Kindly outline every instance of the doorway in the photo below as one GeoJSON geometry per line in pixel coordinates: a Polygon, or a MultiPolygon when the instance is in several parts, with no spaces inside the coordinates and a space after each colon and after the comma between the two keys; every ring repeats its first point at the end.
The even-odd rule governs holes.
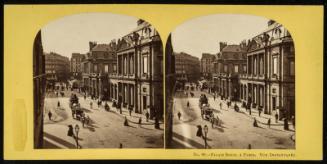
{"type": "Polygon", "coordinates": [[[276,108],[276,97],[272,97],[272,109],[275,110],[276,108]]]}
{"type": "Polygon", "coordinates": [[[144,111],[147,107],[147,97],[145,96],[143,96],[143,109],[144,111]]]}

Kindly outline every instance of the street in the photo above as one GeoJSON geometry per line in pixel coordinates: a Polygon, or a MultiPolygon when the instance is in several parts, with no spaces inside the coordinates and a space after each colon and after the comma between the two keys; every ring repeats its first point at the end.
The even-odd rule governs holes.
{"type": "Polygon", "coordinates": [[[213,96],[207,93],[199,91],[191,91],[195,94],[193,98],[188,93],[188,97],[182,92],[178,92],[175,94],[173,111],[173,135],[172,148],[204,148],[204,138],[196,136],[197,130],[198,130],[197,126],[201,125],[203,130],[204,125],[208,126],[207,140],[208,148],[215,149],[249,149],[247,148],[256,149],[295,149],[295,144],[294,127],[290,125],[290,130],[284,130],[282,121],[275,122],[273,115],[267,115],[262,113],[260,118],[257,110],[252,109],[252,116],[238,103],[240,110],[239,112],[234,111],[233,105],[228,109],[225,101],[221,100],[219,96],[214,100],[213,96]],[[201,117],[201,111],[199,107],[199,97],[202,93],[207,95],[210,107],[215,108],[213,112],[215,119],[218,115],[221,125],[212,127],[211,123],[207,120],[203,120],[201,117]],[[258,122],[259,127],[253,127],[254,117],[255,117],[258,122]],[[271,128],[268,127],[267,122],[268,118],[271,118],[271,128]],[[180,121],[178,118],[178,112],[181,113],[180,121]],[[219,108],[220,101],[222,104],[222,109],[219,108]],[[187,108],[187,102],[191,105],[187,108]]]}
{"type": "MultiPolygon", "coordinates": [[[[163,123],[160,124],[160,129],[155,129],[153,120],[148,121],[147,123],[144,115],[132,112],[132,116],[129,116],[129,112],[124,107],[121,115],[113,106],[111,102],[108,102],[111,111],[105,111],[103,101],[102,106],[98,107],[96,100],[91,100],[89,96],[85,101],[83,96],[75,92],[78,96],[81,107],[85,114],[90,117],[90,124],[83,127],[82,122],[72,118],[72,113],[69,104],[69,98],[72,92],[66,90],[63,98],[60,94],[58,98],[54,93],[47,94],[45,99],[44,118],[44,148],[76,148],[76,143],[74,138],[67,135],[68,131],[68,125],[72,125],[74,127],[77,123],[80,129],[78,135],[78,142],[81,148],[120,148],[121,145],[124,148],[163,148],[163,123]],[[128,120],[130,126],[124,126],[125,115],[128,120]],[[142,117],[142,124],[140,127],[138,124],[139,117],[142,117]],[[48,116],[49,110],[51,111],[52,116],[50,121],[48,116]],[[90,101],[93,101],[92,110],[90,107],[90,101]],[[57,107],[58,100],[60,103],[60,107],[57,107]]],[[[74,135],[76,133],[74,128],[74,135]]]]}

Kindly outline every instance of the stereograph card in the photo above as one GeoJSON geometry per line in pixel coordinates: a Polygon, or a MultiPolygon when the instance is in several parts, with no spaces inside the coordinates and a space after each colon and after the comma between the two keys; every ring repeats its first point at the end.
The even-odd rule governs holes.
{"type": "Polygon", "coordinates": [[[323,84],[323,6],[215,5],[175,5],[135,4],[131,5],[117,4],[104,4],[100,5],[4,5],[4,159],[189,159],[230,160],[234,159],[249,160],[322,160],[323,84]]]}

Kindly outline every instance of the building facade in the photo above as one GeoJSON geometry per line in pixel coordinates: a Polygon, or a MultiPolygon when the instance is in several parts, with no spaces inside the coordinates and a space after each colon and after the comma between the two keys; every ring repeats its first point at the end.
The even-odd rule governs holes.
{"type": "Polygon", "coordinates": [[[175,59],[175,73],[176,79],[177,81],[182,83],[189,82],[197,82],[200,78],[200,62],[199,58],[196,57],[188,54],[184,52],[176,53],[177,52],[174,53],[175,59]]]}
{"type": "Polygon", "coordinates": [[[117,47],[117,70],[109,75],[110,82],[109,87],[110,98],[114,101],[120,103],[123,107],[132,109],[135,113],[144,113],[148,111],[151,119],[155,117],[163,118],[163,82],[162,84],[163,77],[163,56],[162,43],[159,35],[152,25],[142,20],[138,20],[136,29],[118,40],[117,47]]]}
{"type": "Polygon", "coordinates": [[[109,74],[116,72],[117,66],[117,58],[116,51],[117,45],[115,41],[110,42],[112,43],[106,44],[98,44],[95,42],[89,42],[89,51],[84,57],[81,63],[82,67],[82,79],[83,77],[82,84],[83,88],[82,90],[86,93],[84,94],[98,98],[102,100],[109,100],[109,74]]]}
{"type": "Polygon", "coordinates": [[[249,42],[249,48],[247,54],[247,74],[241,76],[240,91],[241,89],[240,96],[243,101],[251,104],[252,107],[257,108],[263,108],[265,113],[270,114],[279,113],[280,119],[285,118],[290,118],[295,115],[295,56],[293,40],[288,30],[280,24],[273,21],[268,21],[268,28],[260,34],[252,38],[249,42]]]}
{"type": "Polygon", "coordinates": [[[233,100],[239,100],[239,86],[240,80],[239,78],[240,74],[246,74],[246,48],[247,48],[246,44],[242,43],[239,45],[227,45],[227,43],[222,43],[221,41],[220,46],[220,51],[217,55],[213,65],[214,65],[213,83],[212,90],[223,98],[233,100]]]}
{"type": "Polygon", "coordinates": [[[72,53],[72,55],[70,61],[70,70],[71,74],[74,78],[78,78],[81,77],[82,72],[82,68],[81,64],[83,59],[85,56],[84,54],[76,53],[72,53]]]}
{"type": "Polygon", "coordinates": [[[54,83],[57,82],[65,82],[67,81],[69,77],[69,73],[70,69],[69,67],[70,65],[69,58],[58,54],[54,52],[49,52],[51,53],[45,53],[45,72],[47,75],[47,87],[54,87],[54,83]]]}
{"type": "Polygon", "coordinates": [[[203,52],[202,57],[200,63],[200,69],[201,75],[204,79],[211,80],[213,71],[214,71],[214,67],[213,63],[215,59],[216,58],[214,54],[204,53],[203,52]]]}

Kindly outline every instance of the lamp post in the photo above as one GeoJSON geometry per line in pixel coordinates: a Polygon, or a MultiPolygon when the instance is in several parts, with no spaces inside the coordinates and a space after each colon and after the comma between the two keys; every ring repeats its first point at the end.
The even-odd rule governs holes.
{"type": "Polygon", "coordinates": [[[76,141],[76,146],[78,150],[79,147],[78,141],[78,137],[79,129],[80,129],[78,125],[78,124],[75,125],[76,139],[75,137],[76,141]]]}
{"type": "Polygon", "coordinates": [[[251,116],[251,101],[252,103],[251,93],[249,93],[248,96],[248,105],[249,113],[251,116]]]}
{"type": "Polygon", "coordinates": [[[205,139],[204,137],[205,143],[205,150],[207,147],[207,140],[208,126],[206,124],[204,127],[205,139]]]}

